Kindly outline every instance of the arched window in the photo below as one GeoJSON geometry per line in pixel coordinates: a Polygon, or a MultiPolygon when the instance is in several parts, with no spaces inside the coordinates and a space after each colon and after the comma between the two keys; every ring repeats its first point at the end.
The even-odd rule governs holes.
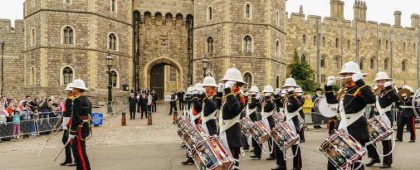
{"type": "Polygon", "coordinates": [[[73,70],[71,67],[64,67],[62,70],[63,84],[68,84],[72,82],[73,82],[74,75],[73,70]]]}
{"type": "Polygon", "coordinates": [[[407,60],[403,60],[402,63],[402,68],[401,66],[402,71],[404,71],[405,73],[407,66],[406,68],[407,64],[406,66],[407,62],[407,60]]]}
{"type": "Polygon", "coordinates": [[[248,72],[247,71],[244,75],[244,80],[246,83],[244,86],[245,89],[247,89],[251,87],[252,85],[252,75],[248,72]]]}
{"type": "Polygon", "coordinates": [[[162,23],[162,14],[160,12],[156,12],[158,13],[155,13],[155,21],[156,25],[161,25],[162,23]]]}
{"type": "Polygon", "coordinates": [[[183,15],[181,14],[177,14],[176,17],[176,25],[180,26],[181,25],[183,24],[183,15]]]}
{"type": "Polygon", "coordinates": [[[112,50],[116,50],[118,49],[117,46],[118,45],[117,41],[117,37],[115,33],[110,33],[108,36],[108,49],[112,50]]]}
{"type": "Polygon", "coordinates": [[[376,63],[375,58],[376,57],[372,57],[370,60],[370,69],[374,69],[375,67],[375,61],[376,63]]]}
{"type": "Polygon", "coordinates": [[[387,39],[385,43],[386,49],[388,49],[388,45],[389,43],[387,39]]]}
{"type": "Polygon", "coordinates": [[[112,70],[111,71],[111,83],[113,88],[119,88],[119,76],[117,72],[118,71],[112,70]]]}
{"type": "Polygon", "coordinates": [[[243,39],[243,51],[246,52],[252,52],[252,38],[248,35],[246,35],[243,39]]]}
{"type": "Polygon", "coordinates": [[[69,3],[68,4],[72,3],[72,0],[65,0],[65,3],[69,3]]]}
{"type": "Polygon", "coordinates": [[[324,35],[322,38],[322,45],[324,48],[326,44],[326,40],[324,35]]]}
{"type": "Polygon", "coordinates": [[[280,77],[278,76],[276,76],[276,88],[280,88],[280,77]]]}
{"type": "Polygon", "coordinates": [[[347,48],[350,49],[351,43],[349,39],[347,42],[347,48]]]}
{"type": "Polygon", "coordinates": [[[210,21],[213,19],[213,10],[212,6],[208,6],[207,11],[207,20],[210,21]]]}
{"type": "Polygon", "coordinates": [[[338,48],[339,48],[339,38],[336,38],[335,43],[335,47],[338,48]]]}
{"type": "Polygon", "coordinates": [[[406,52],[406,43],[404,41],[403,46],[403,52],[406,52]]]}
{"type": "Polygon", "coordinates": [[[211,56],[213,53],[214,47],[213,42],[213,38],[212,37],[208,37],[207,42],[207,53],[211,56]]]}
{"type": "Polygon", "coordinates": [[[246,3],[245,8],[244,14],[246,19],[251,19],[252,14],[252,10],[251,5],[250,3],[246,3]]]}
{"type": "Polygon", "coordinates": [[[306,37],[305,33],[302,37],[302,44],[305,45],[306,43],[306,37]]]}
{"type": "Polygon", "coordinates": [[[317,36],[315,34],[313,37],[313,45],[315,46],[317,43],[317,36]]]}
{"type": "Polygon", "coordinates": [[[335,57],[334,57],[333,61],[332,66],[334,69],[338,69],[339,67],[339,57],[337,56],[335,57]]]}
{"type": "Polygon", "coordinates": [[[169,81],[177,81],[177,72],[175,67],[170,67],[170,76],[169,81]]]}
{"type": "Polygon", "coordinates": [[[171,13],[167,13],[165,17],[166,21],[166,23],[172,23],[173,17],[171,13]]]}
{"type": "Polygon", "coordinates": [[[359,65],[361,70],[365,69],[364,68],[364,58],[361,58],[360,61],[359,65]]]}
{"type": "Polygon", "coordinates": [[[36,83],[36,71],[35,67],[32,67],[31,70],[31,74],[29,75],[31,75],[30,79],[30,83],[31,85],[35,85],[36,83]]]}
{"type": "Polygon", "coordinates": [[[278,39],[276,42],[276,52],[275,50],[276,57],[280,57],[280,44],[278,39]]]}
{"type": "Polygon", "coordinates": [[[382,42],[380,38],[378,41],[378,49],[381,49],[381,44],[382,42]]]}
{"type": "Polygon", "coordinates": [[[151,25],[151,13],[147,11],[146,11],[144,15],[144,21],[145,25],[151,25]]]}
{"type": "Polygon", "coordinates": [[[36,33],[35,28],[33,28],[31,29],[30,42],[31,46],[35,46],[36,44],[36,33]]]}
{"type": "Polygon", "coordinates": [[[388,70],[389,62],[389,58],[386,58],[384,61],[384,70],[388,70]]]}
{"type": "Polygon", "coordinates": [[[305,54],[304,53],[301,57],[301,63],[303,63],[307,62],[307,59],[305,54]]]}
{"type": "Polygon", "coordinates": [[[66,26],[65,28],[64,26],[63,33],[64,35],[63,36],[64,44],[74,44],[74,32],[73,28],[69,27],[71,26],[66,26]]]}
{"type": "Polygon", "coordinates": [[[112,12],[116,12],[117,6],[116,7],[117,3],[116,0],[110,0],[110,11],[112,12]]]}
{"type": "Polygon", "coordinates": [[[320,62],[320,66],[321,68],[325,68],[326,62],[326,56],[322,56],[320,62]]]}

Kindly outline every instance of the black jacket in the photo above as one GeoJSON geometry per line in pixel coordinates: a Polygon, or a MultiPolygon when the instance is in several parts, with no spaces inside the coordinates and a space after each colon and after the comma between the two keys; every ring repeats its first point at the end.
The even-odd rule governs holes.
{"type": "MultiPolygon", "coordinates": [[[[222,93],[218,93],[218,94],[214,96],[210,99],[207,97],[204,98],[204,102],[203,115],[207,117],[219,108],[220,108],[221,102],[222,93]]],[[[209,135],[217,135],[218,133],[217,127],[217,123],[215,119],[213,119],[206,122],[206,123],[209,133],[209,135]]]]}
{"type": "Polygon", "coordinates": [[[90,132],[90,120],[88,120],[88,118],[91,114],[92,109],[92,105],[88,98],[85,96],[81,96],[76,98],[73,100],[73,109],[72,122],[70,130],[70,134],[74,135],[78,135],[78,131],[80,130],[81,132],[82,138],[84,138],[88,136],[90,132]],[[81,126],[80,128],[78,127],[81,126]]]}
{"type": "MultiPolygon", "coordinates": [[[[401,115],[399,116],[404,117],[411,117],[416,116],[414,112],[413,108],[403,108],[401,110],[401,115]]],[[[398,106],[409,106],[411,107],[412,105],[412,98],[409,98],[405,99],[401,102],[402,101],[398,102],[398,106]]]]}
{"type": "MultiPolygon", "coordinates": [[[[240,97],[241,99],[241,94],[236,95],[236,96],[231,94],[231,89],[229,88],[225,88],[227,89],[224,89],[225,94],[229,94],[226,97],[226,101],[222,108],[221,108],[223,112],[222,118],[223,116],[223,120],[228,120],[232,119],[241,114],[242,110],[245,106],[245,103],[242,103],[240,97]]],[[[244,142],[243,139],[241,131],[240,125],[241,124],[237,123],[225,131],[228,141],[229,148],[230,147],[242,147],[244,142]]]]}
{"type": "MultiPolygon", "coordinates": [[[[394,87],[390,86],[382,90],[381,89],[378,98],[377,98],[381,108],[385,108],[393,104],[393,103],[397,103],[399,99],[396,92],[393,88],[394,87]]],[[[391,121],[391,124],[393,119],[392,111],[390,110],[385,113],[391,121]]]]}
{"type": "Polygon", "coordinates": [[[131,112],[136,110],[136,106],[137,100],[135,97],[128,97],[129,105],[130,110],[131,112]]]}
{"type": "MultiPolygon", "coordinates": [[[[248,108],[251,109],[257,109],[257,107],[261,107],[261,102],[260,104],[259,100],[256,99],[256,95],[252,95],[251,98],[250,102],[248,104],[248,108]]],[[[260,119],[257,113],[257,110],[253,111],[255,112],[250,113],[249,117],[250,117],[251,120],[255,122],[255,121],[259,121],[260,119]]]]}
{"type": "MultiPolygon", "coordinates": [[[[270,96],[266,96],[265,99],[265,104],[263,108],[263,111],[267,113],[268,112],[272,112],[275,108],[275,104],[273,100],[269,98],[271,97],[270,96]]],[[[267,117],[267,120],[269,124],[270,128],[271,129],[272,129],[276,126],[275,125],[274,119],[272,115],[271,115],[267,117]]]]}

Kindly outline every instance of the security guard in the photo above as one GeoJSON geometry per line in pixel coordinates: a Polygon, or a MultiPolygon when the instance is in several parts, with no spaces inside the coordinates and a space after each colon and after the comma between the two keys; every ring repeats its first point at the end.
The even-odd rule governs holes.
{"type": "Polygon", "coordinates": [[[245,97],[240,93],[241,88],[245,83],[243,80],[241,72],[235,68],[229,68],[226,72],[222,80],[225,84],[224,85],[224,97],[225,101],[222,105],[220,109],[220,118],[219,116],[220,131],[219,133],[222,140],[220,141],[227,147],[226,149],[230,152],[234,159],[235,163],[233,169],[239,169],[239,161],[240,147],[243,147],[244,142],[242,136],[241,129],[239,121],[241,114],[241,112],[246,105],[245,101],[245,97]]]}
{"type": "Polygon", "coordinates": [[[73,85],[69,87],[73,88],[73,93],[75,97],[73,101],[73,113],[71,123],[69,139],[72,144],[73,154],[75,158],[76,165],[78,170],[91,170],[89,160],[87,156],[86,149],[86,138],[90,135],[91,131],[91,126],[90,126],[92,118],[91,117],[91,113],[92,107],[91,103],[87,97],[83,95],[84,91],[90,90],[85,86],[84,80],[78,79],[73,81],[73,85]]]}
{"type": "MultiPolygon", "coordinates": [[[[375,79],[376,85],[379,90],[379,94],[376,97],[376,107],[382,119],[387,126],[392,127],[393,125],[393,115],[391,110],[393,103],[398,102],[398,97],[395,90],[392,86],[392,82],[390,82],[390,79],[386,72],[378,72],[375,79]]],[[[382,140],[383,150],[383,154],[391,154],[384,157],[383,162],[380,168],[390,168],[392,163],[392,153],[390,153],[392,149],[392,145],[391,136],[382,140]]],[[[367,146],[368,155],[371,159],[371,161],[365,165],[367,166],[371,166],[376,163],[380,163],[380,159],[378,153],[373,145],[377,145],[375,143],[367,146]]]]}
{"type": "MultiPolygon", "coordinates": [[[[363,80],[363,75],[358,64],[354,62],[348,62],[343,65],[341,72],[342,79],[341,80],[345,87],[341,89],[341,90],[338,96],[333,93],[333,87],[336,82],[336,78],[332,77],[333,76],[328,77],[326,86],[325,87],[327,103],[330,104],[338,104],[338,110],[340,113],[340,120],[336,124],[335,129],[341,129],[343,130],[353,137],[363,146],[369,141],[367,118],[364,115],[366,105],[374,103],[376,99],[369,86],[367,86],[363,80]]],[[[336,169],[330,161],[328,164],[328,169],[331,170],[336,169]]],[[[364,165],[360,165],[360,163],[355,163],[354,167],[362,167],[359,169],[364,170],[364,165]]]]}
{"type": "MultiPolygon", "coordinates": [[[[70,121],[72,114],[72,106],[74,97],[72,93],[72,87],[71,89],[72,83],[69,83],[66,88],[65,90],[67,93],[68,98],[65,101],[65,106],[63,109],[63,121],[62,125],[63,129],[63,135],[62,140],[63,144],[66,144],[68,140],[69,136],[69,132],[68,129],[71,123],[70,121]]],[[[70,145],[66,145],[65,148],[65,161],[59,165],[63,166],[75,166],[77,165],[73,163],[73,159],[72,154],[71,147],[70,145]]]]}

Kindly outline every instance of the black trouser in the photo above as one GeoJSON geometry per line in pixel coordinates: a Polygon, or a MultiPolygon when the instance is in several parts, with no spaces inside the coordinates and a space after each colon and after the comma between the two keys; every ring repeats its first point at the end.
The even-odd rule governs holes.
{"type": "Polygon", "coordinates": [[[280,149],[276,144],[274,147],[277,159],[276,157],[276,163],[279,167],[282,170],[286,170],[287,168],[286,160],[284,158],[284,154],[282,150],[280,150],[280,149]]]}
{"type": "MultiPolygon", "coordinates": [[[[292,145],[292,153],[293,155],[297,154],[296,155],[293,159],[293,168],[296,169],[301,169],[302,167],[301,149],[300,148],[298,145],[292,145]]],[[[285,170],[287,169],[286,162],[285,157],[284,159],[284,154],[286,154],[286,150],[284,150],[284,153],[276,144],[275,148],[277,159],[276,157],[276,162],[280,169],[285,170]]]]}
{"type": "Polygon", "coordinates": [[[410,140],[414,141],[416,140],[415,127],[415,116],[411,116],[413,117],[400,117],[398,125],[397,135],[397,139],[402,141],[403,139],[403,129],[406,124],[408,128],[409,126],[410,136],[410,140]]]}
{"type": "Polygon", "coordinates": [[[139,102],[137,105],[137,112],[138,114],[141,110],[141,104],[139,102]]]}
{"type": "Polygon", "coordinates": [[[242,134],[242,135],[244,139],[244,147],[242,148],[246,149],[249,149],[249,145],[247,136],[244,134],[242,134]]]}
{"type": "Polygon", "coordinates": [[[143,115],[145,115],[147,118],[147,106],[142,106],[141,109],[141,119],[143,119],[143,115]]]}
{"type": "Polygon", "coordinates": [[[85,139],[82,140],[82,137],[80,129],[78,132],[78,135],[74,138],[72,142],[72,146],[73,154],[75,159],[76,167],[77,170],[91,170],[90,165],[86,152],[86,146],[85,139]]]}
{"type": "MultiPolygon", "coordinates": [[[[63,162],[68,163],[72,163],[73,161],[71,153],[72,152],[71,149],[71,144],[67,144],[65,147],[65,161],[63,162]]],[[[62,143],[65,144],[69,141],[68,140],[69,135],[68,130],[64,130],[63,132],[62,143]]]]}
{"type": "Polygon", "coordinates": [[[170,102],[170,110],[169,114],[170,116],[173,112],[173,111],[177,112],[177,110],[176,101],[174,102],[170,102]]]}
{"type": "Polygon", "coordinates": [[[262,150],[261,149],[262,145],[257,143],[253,137],[252,140],[252,144],[254,151],[254,156],[258,157],[256,158],[261,158],[261,154],[262,150]]]}
{"type": "MultiPolygon", "coordinates": [[[[369,157],[375,160],[380,160],[379,156],[376,149],[375,150],[376,144],[376,143],[371,144],[373,145],[369,145],[367,146],[368,156],[369,157]],[[375,146],[375,147],[373,146],[374,144],[375,146]]],[[[392,141],[390,140],[382,140],[383,150],[383,154],[389,154],[391,152],[392,148],[392,141]]],[[[383,162],[384,163],[382,164],[391,165],[393,161],[392,154],[392,153],[389,155],[384,157],[383,162]]]]}
{"type": "Polygon", "coordinates": [[[152,107],[152,112],[156,112],[157,108],[156,100],[155,102],[154,100],[152,107]]]}
{"type": "Polygon", "coordinates": [[[239,161],[240,147],[230,147],[230,150],[234,159],[235,164],[234,165],[233,170],[239,170],[239,161]]]}
{"type": "Polygon", "coordinates": [[[135,119],[135,115],[136,113],[135,109],[131,110],[130,108],[130,119],[135,119]]]}
{"type": "Polygon", "coordinates": [[[183,100],[179,100],[179,106],[180,110],[184,110],[184,101],[183,100]]]}
{"type": "Polygon", "coordinates": [[[270,137],[268,141],[269,151],[274,151],[270,154],[270,158],[276,158],[277,156],[275,146],[276,148],[276,144],[274,143],[273,142],[272,137],[270,137]],[[272,148],[273,145],[274,148],[272,148]]]}

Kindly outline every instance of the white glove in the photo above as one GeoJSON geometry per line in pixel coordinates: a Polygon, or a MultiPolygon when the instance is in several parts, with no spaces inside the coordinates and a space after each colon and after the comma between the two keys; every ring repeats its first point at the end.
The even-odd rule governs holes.
{"type": "Polygon", "coordinates": [[[218,92],[223,92],[224,86],[224,84],[223,83],[219,83],[218,88],[218,92]]]}
{"type": "Polygon", "coordinates": [[[197,95],[198,93],[198,91],[194,90],[192,93],[193,95],[197,95]]]}
{"type": "Polygon", "coordinates": [[[249,93],[247,92],[246,91],[244,95],[246,96],[249,96],[249,93]]]}
{"type": "Polygon", "coordinates": [[[261,96],[260,94],[257,94],[256,97],[257,100],[259,100],[261,96]]]}
{"type": "Polygon", "coordinates": [[[264,96],[266,97],[270,96],[270,93],[265,93],[264,96]]]}
{"type": "Polygon", "coordinates": [[[287,90],[288,94],[290,92],[292,92],[296,89],[293,87],[289,87],[287,90]]]}
{"type": "Polygon", "coordinates": [[[355,82],[359,80],[363,79],[363,74],[359,73],[355,73],[357,74],[353,74],[352,77],[353,82],[355,82]]]}
{"type": "Polygon", "coordinates": [[[234,86],[235,82],[231,81],[227,81],[225,84],[225,88],[232,88],[234,86]]]}
{"type": "Polygon", "coordinates": [[[205,90],[201,89],[199,91],[198,89],[198,94],[201,95],[205,92],[203,91],[205,90]]]}
{"type": "Polygon", "coordinates": [[[329,76],[327,79],[327,84],[325,85],[330,86],[334,86],[336,83],[336,81],[334,77],[333,76],[329,76]]]}
{"type": "Polygon", "coordinates": [[[392,82],[388,82],[390,81],[384,83],[384,87],[388,87],[392,85],[392,82]]]}
{"type": "Polygon", "coordinates": [[[71,135],[71,133],[68,138],[68,142],[69,141],[75,138],[75,135],[71,135]]]}

